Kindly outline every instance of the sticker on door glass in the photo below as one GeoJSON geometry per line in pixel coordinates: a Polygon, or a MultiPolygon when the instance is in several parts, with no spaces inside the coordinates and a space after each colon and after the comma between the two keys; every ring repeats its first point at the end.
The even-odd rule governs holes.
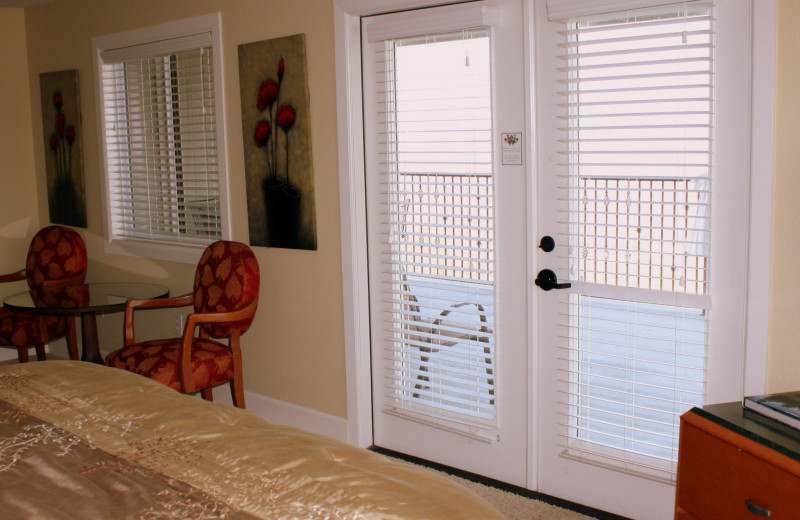
{"type": "Polygon", "coordinates": [[[502,165],[522,165],[522,133],[501,133],[502,165]]]}

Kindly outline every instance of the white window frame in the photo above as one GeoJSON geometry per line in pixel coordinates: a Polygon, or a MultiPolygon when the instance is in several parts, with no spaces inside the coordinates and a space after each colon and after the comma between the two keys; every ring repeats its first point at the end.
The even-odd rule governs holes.
{"type": "Polygon", "coordinates": [[[169,243],[119,237],[113,236],[112,215],[108,160],[106,153],[105,116],[103,108],[102,62],[101,53],[110,50],[202,34],[210,35],[213,59],[214,81],[214,96],[216,116],[217,152],[219,183],[221,239],[228,240],[231,236],[231,220],[230,215],[227,158],[227,143],[225,139],[225,110],[223,54],[221,40],[221,17],[219,12],[168,23],[92,38],[98,124],[99,153],[102,171],[105,241],[105,253],[195,264],[199,259],[206,245],[169,243]]]}
{"type": "MultiPolygon", "coordinates": [[[[347,422],[347,439],[352,445],[369,446],[372,442],[369,313],[368,288],[365,273],[367,264],[366,241],[366,210],[365,206],[360,37],[360,17],[381,12],[439,5],[441,0],[333,0],[337,99],[342,267],[348,417],[347,422]]],[[[748,294],[746,324],[747,335],[745,357],[744,392],[749,395],[763,393],[766,383],[766,371],[772,223],[773,147],[776,0],[760,0],[753,7],[753,71],[751,116],[752,120],[750,205],[749,212],[750,228],[757,231],[749,234],[748,294]]],[[[526,17],[526,62],[533,63],[534,55],[532,34],[534,3],[542,0],[522,0],[526,17]]]]}

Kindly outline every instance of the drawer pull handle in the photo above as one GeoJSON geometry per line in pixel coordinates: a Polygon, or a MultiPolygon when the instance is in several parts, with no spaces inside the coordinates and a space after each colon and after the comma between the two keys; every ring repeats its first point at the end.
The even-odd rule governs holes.
{"type": "Polygon", "coordinates": [[[753,514],[757,516],[764,517],[771,517],[771,510],[757,505],[750,501],[749,499],[745,499],[745,504],[748,510],[753,514]]]}

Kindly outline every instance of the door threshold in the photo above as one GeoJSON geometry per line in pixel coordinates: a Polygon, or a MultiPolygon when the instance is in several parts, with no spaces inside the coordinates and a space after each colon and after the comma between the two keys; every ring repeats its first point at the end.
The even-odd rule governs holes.
{"type": "Polygon", "coordinates": [[[631,520],[631,519],[594,508],[548,495],[542,493],[473,473],[384,448],[374,445],[367,448],[371,451],[385,455],[392,458],[419,465],[483,485],[535,500],[600,520],[631,520]]]}

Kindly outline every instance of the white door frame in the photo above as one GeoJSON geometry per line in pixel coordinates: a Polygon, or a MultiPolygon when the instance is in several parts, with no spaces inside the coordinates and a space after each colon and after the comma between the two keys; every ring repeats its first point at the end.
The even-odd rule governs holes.
{"type": "Polygon", "coordinates": [[[759,0],[750,4],[753,11],[752,73],[751,96],[753,103],[750,109],[751,124],[750,205],[749,211],[750,231],[748,257],[748,299],[747,303],[744,390],[744,395],[756,395],[766,392],[767,358],[767,345],[769,329],[770,282],[772,235],[772,217],[773,169],[776,51],[776,0],[759,0]]]}
{"type": "MultiPolygon", "coordinates": [[[[440,0],[333,0],[336,68],[342,269],[347,399],[347,438],[350,443],[364,447],[372,445],[372,434],[368,291],[365,273],[367,262],[363,148],[360,41],[360,17],[368,14],[448,3],[440,0]]],[[[743,377],[745,394],[757,394],[765,391],[767,349],[772,220],[774,90],[775,84],[775,46],[776,0],[760,0],[753,7],[753,70],[751,118],[752,128],[750,159],[750,205],[748,209],[750,225],[749,236],[748,288],[746,325],[747,335],[745,367],[743,377]]],[[[542,0],[523,0],[526,16],[533,12],[533,2],[542,0]]],[[[528,25],[525,37],[526,50],[530,51],[532,23],[528,25]]],[[[535,151],[531,150],[526,161],[535,165],[535,151]]],[[[528,51],[526,66],[533,60],[528,51]]],[[[535,424],[533,416],[528,423],[535,424]]]]}

